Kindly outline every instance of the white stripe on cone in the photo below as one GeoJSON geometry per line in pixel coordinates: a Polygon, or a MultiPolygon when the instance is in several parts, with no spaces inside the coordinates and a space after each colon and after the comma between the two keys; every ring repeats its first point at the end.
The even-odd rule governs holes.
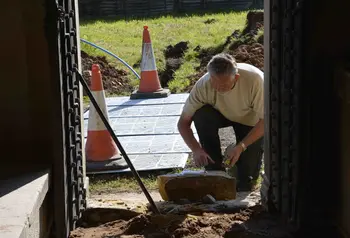
{"type": "MultiPolygon", "coordinates": [[[[89,115],[88,126],[88,130],[91,131],[98,131],[107,130],[103,122],[92,103],[90,103],[89,115]]],[[[107,113],[105,98],[104,91],[92,91],[92,93],[97,103],[101,109],[108,121],[109,119],[107,113]]]]}
{"type": "Polygon", "coordinates": [[[156,70],[156,66],[154,53],[152,48],[152,44],[150,43],[144,43],[143,46],[142,58],[141,65],[141,71],[154,71],[156,70]]]}

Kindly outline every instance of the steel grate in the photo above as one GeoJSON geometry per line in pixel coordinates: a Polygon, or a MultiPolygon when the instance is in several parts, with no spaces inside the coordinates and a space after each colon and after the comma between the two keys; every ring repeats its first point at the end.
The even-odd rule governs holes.
{"type": "Polygon", "coordinates": [[[302,24],[302,17],[303,1],[289,0],[282,1],[276,0],[272,0],[270,6],[270,21],[271,19],[270,32],[270,91],[270,132],[271,172],[270,176],[272,188],[272,200],[276,208],[285,218],[288,222],[293,223],[297,222],[297,191],[299,156],[299,148],[298,141],[300,137],[300,114],[299,110],[300,106],[300,82],[301,78],[302,24]]]}
{"type": "Polygon", "coordinates": [[[80,98],[80,89],[79,82],[76,76],[78,69],[78,60],[77,23],[75,13],[77,12],[75,0],[58,0],[57,4],[58,10],[58,36],[60,48],[59,48],[61,68],[61,83],[63,95],[64,121],[65,145],[65,151],[66,159],[65,163],[67,211],[69,226],[68,230],[74,229],[76,222],[81,216],[82,211],[86,209],[86,192],[84,188],[82,149],[82,142],[81,120],[80,115],[81,111],[80,98]]]}

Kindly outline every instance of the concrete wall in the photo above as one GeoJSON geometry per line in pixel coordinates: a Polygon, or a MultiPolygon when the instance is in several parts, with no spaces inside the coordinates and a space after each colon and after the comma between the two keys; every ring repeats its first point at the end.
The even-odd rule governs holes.
{"type": "Polygon", "coordinates": [[[44,5],[42,1],[33,1],[3,0],[0,12],[1,12],[0,31],[7,34],[2,34],[1,55],[1,62],[0,66],[1,78],[2,98],[0,132],[1,130],[0,142],[2,146],[2,157],[7,166],[1,166],[0,177],[16,174],[20,174],[31,168],[43,167],[47,166],[51,163],[50,151],[52,139],[50,135],[50,127],[51,121],[50,106],[51,102],[50,95],[50,84],[47,46],[43,30],[44,24],[44,5]]]}
{"type": "MultiPolygon", "coordinates": [[[[349,177],[350,171],[350,130],[349,123],[350,119],[349,104],[339,96],[339,90],[344,91],[345,81],[349,85],[350,78],[344,79],[337,72],[337,68],[350,58],[350,36],[349,31],[344,31],[343,27],[346,22],[350,22],[350,16],[348,10],[350,6],[350,1],[332,0],[334,1],[304,1],[307,6],[305,30],[306,37],[305,46],[305,73],[304,83],[305,96],[304,100],[306,111],[310,113],[311,121],[309,129],[310,151],[302,161],[308,161],[306,173],[308,177],[306,191],[308,202],[304,201],[315,216],[311,219],[336,223],[349,232],[350,222],[350,181],[349,177]]],[[[349,98],[350,92],[348,87],[347,94],[349,98]]]]}
{"type": "MultiPolygon", "coordinates": [[[[0,52],[0,86],[2,90],[0,94],[1,103],[0,112],[0,143],[1,147],[0,156],[1,160],[0,171],[0,188],[22,175],[53,168],[54,161],[63,161],[62,111],[60,105],[60,96],[57,66],[52,68],[52,62],[58,62],[57,55],[53,48],[57,41],[55,22],[56,16],[51,15],[51,23],[46,20],[46,7],[49,0],[2,0],[0,10],[0,32],[1,37],[0,52]],[[46,29],[51,29],[50,46],[47,36],[46,29]]],[[[8,229],[23,229],[20,237],[45,237],[52,222],[54,213],[58,210],[65,210],[59,206],[55,210],[53,204],[53,197],[64,202],[63,193],[61,199],[58,195],[49,197],[47,191],[42,194],[40,202],[35,207],[25,206],[32,213],[26,214],[23,209],[16,215],[17,219],[24,219],[24,222],[18,221],[15,226],[8,229]]],[[[20,195],[9,200],[8,205],[2,203],[2,207],[8,208],[18,200],[22,205],[35,200],[32,195],[42,191],[36,188],[26,191],[22,190],[27,186],[31,185],[30,181],[21,180],[22,185],[6,192],[0,191],[2,198],[9,196],[15,191],[20,195]]],[[[56,184],[61,182],[61,186],[56,189],[63,191],[63,174],[56,173],[56,184]]],[[[0,226],[12,220],[6,219],[0,219],[0,226]]],[[[53,192],[53,183],[49,182],[47,190],[53,192]]],[[[18,237],[20,236],[3,236],[7,237],[18,237]]],[[[55,4],[53,0],[51,7],[55,4]]]]}
{"type": "Polygon", "coordinates": [[[339,218],[342,229],[350,235],[350,123],[349,125],[350,119],[350,60],[347,64],[348,69],[344,69],[345,65],[343,64],[338,65],[335,75],[335,79],[337,83],[338,95],[339,102],[340,106],[340,116],[339,127],[341,152],[340,156],[341,156],[341,209],[339,212],[339,218]]]}
{"type": "Polygon", "coordinates": [[[52,223],[53,216],[51,207],[52,203],[52,193],[49,189],[49,185],[50,175],[48,170],[35,173],[27,173],[26,175],[20,176],[14,179],[2,180],[0,186],[0,216],[0,237],[9,238],[43,238],[48,237],[52,223]]]}
{"type": "MultiPolygon", "coordinates": [[[[342,1],[338,0],[334,1],[329,1],[316,11],[317,17],[319,21],[315,30],[314,39],[315,44],[314,46],[324,57],[325,61],[330,60],[330,67],[334,66],[334,77],[329,77],[334,80],[336,87],[335,91],[337,99],[336,109],[340,111],[333,117],[338,117],[339,122],[328,126],[337,130],[339,138],[334,140],[339,146],[340,153],[332,153],[328,159],[328,163],[337,163],[336,159],[340,159],[339,166],[340,170],[338,175],[331,172],[329,174],[330,176],[335,175],[340,183],[339,190],[340,201],[337,212],[339,214],[338,223],[343,231],[350,235],[350,149],[350,128],[349,124],[350,120],[350,71],[345,71],[344,68],[346,59],[350,63],[350,36],[349,32],[345,33],[343,27],[346,22],[350,22],[350,16],[348,13],[350,6],[350,1],[342,1]],[[338,67],[340,67],[341,72],[338,72],[338,67]],[[337,9],[333,11],[329,9],[337,9]]],[[[330,199],[332,202],[336,203],[336,200],[330,199]]],[[[325,112],[327,112],[327,108],[324,108],[325,112]]],[[[332,197],[332,194],[327,195],[332,197]]]]}
{"type": "MultiPolygon", "coordinates": [[[[350,235],[350,123],[349,125],[350,119],[350,101],[344,102],[343,103],[342,130],[342,201],[341,220],[341,224],[344,230],[346,230],[347,234],[350,235]]],[[[348,82],[347,94],[350,99],[350,77],[347,78],[348,82]]]]}
{"type": "Polygon", "coordinates": [[[48,46],[45,36],[45,27],[44,23],[45,19],[45,0],[39,0],[28,1],[24,0],[2,0],[0,11],[0,24],[1,40],[0,49],[1,55],[0,64],[1,106],[0,133],[1,157],[6,166],[0,166],[0,178],[8,177],[12,175],[21,174],[26,171],[35,170],[48,167],[52,164],[53,153],[52,145],[56,139],[52,132],[52,128],[57,125],[52,113],[52,108],[56,104],[53,102],[54,96],[51,89],[51,83],[49,59],[48,46]]]}

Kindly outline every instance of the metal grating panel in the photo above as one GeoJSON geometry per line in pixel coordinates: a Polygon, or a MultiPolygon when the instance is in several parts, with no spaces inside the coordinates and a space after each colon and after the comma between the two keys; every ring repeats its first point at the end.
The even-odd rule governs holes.
{"type": "MultiPolygon", "coordinates": [[[[130,100],[130,97],[118,97],[106,98],[109,119],[111,126],[118,137],[127,154],[130,156],[135,167],[139,171],[178,168],[182,168],[185,166],[190,150],[183,140],[177,129],[177,123],[188,94],[171,94],[166,98],[130,100]]],[[[86,130],[84,131],[85,141],[87,134],[89,111],[84,114],[84,121],[86,130]]],[[[124,170],[119,170],[100,172],[94,173],[105,173],[124,172],[130,170],[126,169],[124,170]]],[[[195,136],[198,139],[194,125],[192,126],[195,136]]]]}
{"type": "Polygon", "coordinates": [[[143,105],[147,105],[168,104],[184,104],[187,98],[188,98],[188,94],[186,93],[182,93],[184,94],[171,94],[167,97],[166,98],[148,99],[136,99],[130,100],[130,97],[112,97],[106,98],[106,102],[108,106],[115,106],[122,105],[120,106],[143,105]]]}
{"type": "MultiPolygon", "coordinates": [[[[109,118],[120,117],[132,118],[133,117],[140,117],[159,116],[157,117],[164,116],[179,116],[182,110],[183,106],[183,104],[167,104],[163,105],[147,105],[137,106],[139,105],[126,106],[122,105],[118,106],[110,106],[108,105],[107,107],[109,118]]],[[[89,116],[89,112],[88,110],[85,114],[84,112],[84,118],[88,118],[89,116]]]]}
{"type": "MultiPolygon", "coordinates": [[[[178,168],[183,168],[186,164],[188,156],[187,152],[181,154],[177,153],[175,154],[158,154],[130,155],[129,157],[134,166],[137,171],[145,171],[160,170],[178,168]]],[[[100,174],[113,173],[130,172],[129,168],[126,169],[106,171],[92,172],[89,174],[100,174]]],[[[122,162],[121,165],[125,165],[122,162]]]]}
{"type": "MultiPolygon", "coordinates": [[[[174,134],[178,134],[177,125],[178,116],[159,117],[153,116],[151,117],[134,117],[110,118],[109,121],[113,129],[117,136],[145,135],[157,135],[174,134]]],[[[84,119],[84,132],[86,137],[88,125],[88,119],[84,119]]],[[[192,129],[196,134],[196,130],[193,124],[192,129]]]]}
{"type": "MultiPolygon", "coordinates": [[[[137,154],[153,154],[164,153],[168,154],[181,153],[190,153],[191,151],[184,142],[180,135],[150,135],[145,136],[133,135],[131,136],[119,136],[119,140],[128,155],[137,154]]],[[[195,136],[198,139],[197,133],[195,136]]],[[[86,138],[85,141],[86,143],[86,138]]]]}
{"type": "Polygon", "coordinates": [[[297,222],[297,189],[298,175],[297,170],[299,163],[298,159],[300,154],[298,142],[301,137],[299,125],[300,117],[300,113],[298,109],[300,104],[300,91],[301,69],[302,17],[303,1],[293,0],[282,1],[272,0],[270,7],[271,14],[270,37],[270,86],[269,90],[270,94],[270,99],[269,103],[270,109],[270,135],[271,148],[270,146],[271,172],[272,200],[277,209],[285,219],[286,222],[293,223],[297,222]]]}
{"type": "MultiPolygon", "coordinates": [[[[77,221],[81,216],[86,207],[86,192],[84,186],[82,148],[81,117],[80,92],[79,82],[75,75],[78,70],[78,53],[77,23],[76,12],[78,11],[77,6],[77,2],[73,0],[57,0],[57,20],[58,40],[60,75],[62,98],[63,111],[64,137],[64,147],[65,163],[63,166],[63,175],[65,183],[64,195],[67,211],[66,223],[65,225],[68,232],[75,229],[77,221]]],[[[60,229],[58,226],[56,229],[60,229]]]]}

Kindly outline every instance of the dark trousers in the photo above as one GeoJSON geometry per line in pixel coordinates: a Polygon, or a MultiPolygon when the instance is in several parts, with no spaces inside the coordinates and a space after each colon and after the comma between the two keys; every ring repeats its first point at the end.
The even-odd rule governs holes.
{"type": "MultiPolygon", "coordinates": [[[[200,143],[205,150],[215,162],[215,164],[210,164],[204,168],[207,170],[225,170],[222,163],[223,159],[219,134],[219,128],[232,126],[235,132],[236,140],[237,143],[241,141],[250,131],[253,127],[240,124],[240,123],[233,122],[224,117],[221,113],[208,104],[196,111],[193,117],[193,120],[199,137],[200,143]]],[[[261,138],[251,145],[241,154],[239,159],[236,164],[237,168],[237,189],[242,190],[250,190],[255,180],[259,177],[259,173],[261,168],[263,151],[263,138],[261,138]]]]}

